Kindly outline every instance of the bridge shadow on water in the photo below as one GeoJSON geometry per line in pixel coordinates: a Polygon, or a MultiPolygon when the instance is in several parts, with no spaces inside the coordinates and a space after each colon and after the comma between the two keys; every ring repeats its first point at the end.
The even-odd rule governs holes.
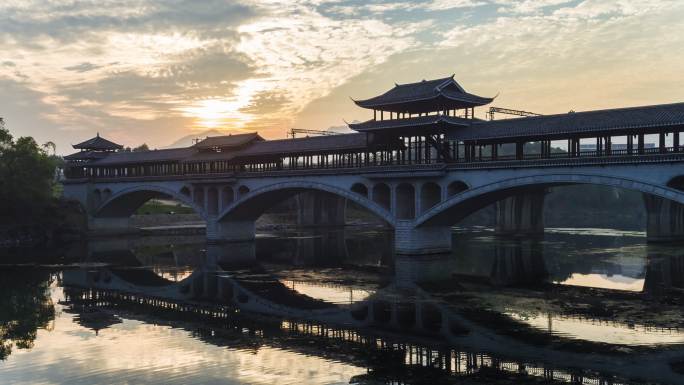
{"type": "Polygon", "coordinates": [[[172,236],[102,239],[72,247],[62,259],[38,260],[33,266],[5,266],[1,271],[1,358],[11,362],[16,349],[41,349],[42,330],[59,331],[54,327],[68,321],[79,326],[78,333],[103,335],[139,323],[186,331],[190,338],[209,346],[254,353],[275,348],[284,355],[288,352],[364,369],[345,378],[352,383],[533,383],[575,383],[598,384],[681,383],[684,358],[684,255],[678,247],[646,245],[640,233],[561,229],[548,229],[545,238],[534,240],[499,238],[488,231],[458,231],[452,255],[394,256],[392,234],[371,227],[365,230],[299,231],[266,234],[252,243],[206,244],[200,236],[172,236]]]}

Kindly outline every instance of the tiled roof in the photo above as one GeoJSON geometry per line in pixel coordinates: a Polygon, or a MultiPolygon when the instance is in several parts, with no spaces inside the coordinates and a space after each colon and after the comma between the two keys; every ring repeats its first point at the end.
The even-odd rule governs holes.
{"type": "Polygon", "coordinates": [[[359,107],[370,108],[381,110],[403,112],[415,112],[436,111],[440,109],[445,109],[472,107],[487,104],[494,100],[467,93],[455,80],[451,77],[413,83],[398,85],[381,95],[365,100],[354,101],[359,107]]]}
{"type": "Polygon", "coordinates": [[[327,152],[364,149],[367,147],[366,134],[355,133],[353,134],[345,134],[289,139],[272,140],[255,142],[247,147],[234,151],[208,152],[198,152],[185,159],[186,162],[211,161],[222,161],[240,158],[247,158],[263,156],[276,155],[288,156],[288,154],[297,154],[327,152]]]}
{"type": "Polygon", "coordinates": [[[208,137],[192,146],[199,149],[226,148],[235,147],[239,147],[254,141],[263,141],[263,138],[259,136],[257,132],[241,134],[208,137]]]}
{"type": "Polygon", "coordinates": [[[554,135],[566,135],[612,131],[622,131],[636,128],[663,127],[684,125],[684,103],[658,105],[567,113],[562,114],[489,121],[476,122],[469,128],[453,132],[448,136],[462,140],[487,140],[520,137],[528,137],[554,135]]]}
{"type": "Polygon", "coordinates": [[[180,161],[194,154],[197,150],[191,147],[186,148],[180,148],[156,150],[131,152],[118,152],[109,154],[107,157],[92,163],[94,166],[101,166],[121,164],[142,163],[173,161],[180,161]]]}
{"type": "Polygon", "coordinates": [[[81,151],[65,156],[64,155],[64,160],[68,161],[83,160],[94,160],[103,158],[109,155],[110,153],[99,151],[81,151]]]}
{"type": "Polygon", "coordinates": [[[442,115],[428,115],[424,116],[403,119],[381,120],[370,120],[365,122],[349,124],[349,127],[354,130],[361,132],[383,130],[390,130],[394,129],[419,127],[436,126],[442,125],[448,127],[466,127],[470,125],[472,121],[467,119],[442,115]]]}
{"type": "Polygon", "coordinates": [[[344,134],[290,139],[272,140],[257,142],[250,146],[238,152],[234,157],[246,157],[276,154],[289,154],[312,153],[327,151],[333,152],[335,151],[363,149],[367,147],[367,139],[365,133],[354,133],[352,134],[344,134]]]}
{"type": "Polygon", "coordinates": [[[74,149],[97,150],[115,150],[122,149],[123,146],[110,141],[99,136],[99,132],[96,137],[90,139],[72,146],[74,149]]]}

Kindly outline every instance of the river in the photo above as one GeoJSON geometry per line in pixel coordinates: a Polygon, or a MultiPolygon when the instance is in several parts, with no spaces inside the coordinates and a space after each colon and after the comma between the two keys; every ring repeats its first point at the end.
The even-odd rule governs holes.
{"type": "Polygon", "coordinates": [[[595,384],[680,384],[684,382],[684,256],[681,246],[647,245],[644,233],[602,229],[550,228],[541,239],[499,238],[486,229],[454,229],[454,250],[451,255],[397,256],[392,253],[392,234],[381,228],[367,227],[330,231],[282,231],[261,234],[253,244],[206,244],[201,236],[149,236],[125,238],[101,238],[51,249],[0,249],[0,383],[19,384],[51,383],[256,384],[507,384],[572,383],[595,384]]]}

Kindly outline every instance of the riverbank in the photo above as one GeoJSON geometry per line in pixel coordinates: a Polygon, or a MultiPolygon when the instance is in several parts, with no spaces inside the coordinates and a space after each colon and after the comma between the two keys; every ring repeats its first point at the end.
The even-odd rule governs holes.
{"type": "Polygon", "coordinates": [[[44,208],[38,213],[21,217],[0,218],[0,247],[29,247],[41,245],[48,245],[55,242],[66,242],[83,239],[87,236],[87,221],[85,213],[80,205],[76,202],[65,200],[56,200],[51,204],[44,208]]]}

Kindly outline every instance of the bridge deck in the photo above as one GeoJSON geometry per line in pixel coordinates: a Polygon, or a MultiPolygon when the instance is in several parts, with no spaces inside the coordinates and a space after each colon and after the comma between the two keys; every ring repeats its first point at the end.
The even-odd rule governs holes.
{"type": "Polygon", "coordinates": [[[447,162],[434,159],[415,159],[409,160],[396,157],[359,162],[355,160],[335,164],[312,162],[306,165],[288,164],[273,165],[269,164],[258,165],[259,167],[242,168],[231,170],[218,170],[210,168],[201,171],[180,169],[172,170],[165,168],[145,168],[144,172],[136,175],[113,173],[96,173],[92,175],[68,178],[67,183],[81,183],[92,178],[110,181],[125,179],[130,181],[143,180],[162,180],[178,178],[200,180],[210,177],[230,178],[235,177],[306,175],[328,174],[333,172],[337,174],[369,174],[410,171],[415,172],[439,172],[444,170],[473,169],[495,169],[539,167],[569,167],[601,165],[667,163],[684,161],[684,149],[672,147],[645,149],[640,153],[623,150],[616,150],[608,154],[592,151],[586,151],[577,156],[571,157],[566,153],[553,153],[543,157],[538,154],[528,154],[522,159],[517,159],[513,156],[501,157],[494,159],[484,157],[467,161],[463,159],[447,162]]]}

